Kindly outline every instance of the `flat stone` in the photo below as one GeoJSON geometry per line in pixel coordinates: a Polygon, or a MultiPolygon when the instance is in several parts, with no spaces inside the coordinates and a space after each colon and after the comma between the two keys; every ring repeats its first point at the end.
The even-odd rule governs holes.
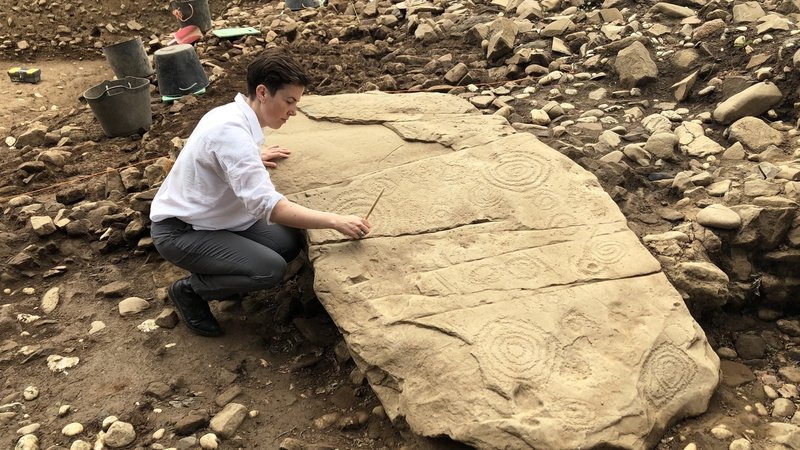
{"type": "Polygon", "coordinates": [[[722,383],[730,387],[735,387],[754,381],[756,378],[754,373],[745,365],[737,362],[724,360],[720,362],[720,368],[722,372],[722,383]]]}
{"type": "Polygon", "coordinates": [[[290,196],[307,206],[336,212],[369,210],[377,192],[385,192],[369,218],[377,225],[366,239],[351,242],[332,230],[309,230],[309,256],[314,262],[318,297],[347,339],[350,351],[392,420],[403,416],[412,431],[424,436],[448,436],[479,448],[569,448],[601,446],[633,447],[660,439],[664,423],[704,411],[719,380],[719,361],[658,263],[627,226],[627,221],[594,176],[530,135],[495,126],[494,118],[480,114],[463,98],[433,94],[422,96],[362,94],[304,98],[301,113],[326,111],[325,118],[294,120],[270,136],[272,143],[313,152],[320,166],[275,172],[275,184],[294,183],[290,196]],[[366,150],[344,141],[338,148],[322,137],[318,146],[308,134],[325,127],[325,136],[344,128],[349,136],[370,135],[376,122],[406,140],[401,149],[372,137],[366,150]],[[393,150],[392,159],[406,158],[407,144],[429,142],[428,150],[400,165],[363,164],[364,160],[378,161],[393,150]],[[470,111],[462,114],[426,113],[430,102],[446,101],[470,111]],[[627,415],[648,418],[633,426],[617,421],[627,415]],[[338,163],[346,167],[347,175],[336,173],[338,163]],[[348,120],[363,117],[362,126],[348,120]],[[411,216],[403,211],[426,211],[411,216]]]}
{"type": "Polygon", "coordinates": [[[47,290],[43,296],[41,302],[41,306],[42,311],[46,314],[50,314],[55,310],[58,305],[60,296],[60,291],[59,287],[54,287],[47,290]]]}
{"type": "Polygon", "coordinates": [[[121,301],[118,305],[118,310],[120,315],[124,317],[134,315],[142,312],[146,310],[150,307],[150,303],[146,300],[138,297],[130,297],[121,301]]]}
{"type": "Polygon", "coordinates": [[[780,146],[783,142],[783,133],[771,127],[761,119],[749,116],[740,119],[733,123],[729,129],[729,139],[740,142],[745,146],[757,152],[765,150],[772,145],[780,146]]]}
{"type": "Polygon", "coordinates": [[[754,1],[749,1],[733,5],[732,9],[733,19],[733,23],[750,23],[756,21],[765,15],[765,13],[758,2],[754,1]]]}
{"type": "Polygon", "coordinates": [[[700,211],[697,216],[696,219],[698,223],[704,226],[715,228],[735,230],[741,226],[741,217],[734,211],[722,205],[716,204],[712,204],[700,211]]]}
{"type": "Polygon", "coordinates": [[[47,216],[30,216],[30,222],[34,232],[39,236],[46,236],[51,234],[57,231],[57,228],[54,223],[51,217],[47,216]]]}

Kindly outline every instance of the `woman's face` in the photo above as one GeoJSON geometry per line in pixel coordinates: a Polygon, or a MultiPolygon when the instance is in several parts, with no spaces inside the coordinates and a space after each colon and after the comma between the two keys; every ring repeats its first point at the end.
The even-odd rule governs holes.
{"type": "Polygon", "coordinates": [[[273,96],[264,85],[259,85],[256,91],[259,102],[259,106],[257,114],[261,126],[274,129],[278,129],[292,116],[296,115],[297,111],[297,104],[304,93],[305,87],[298,85],[286,85],[277,90],[273,96]]]}

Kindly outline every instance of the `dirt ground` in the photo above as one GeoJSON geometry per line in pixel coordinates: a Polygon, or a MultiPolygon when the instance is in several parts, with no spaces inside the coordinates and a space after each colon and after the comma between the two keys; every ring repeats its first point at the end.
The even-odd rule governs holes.
{"type": "MultiPolygon", "coordinates": [[[[240,389],[235,401],[258,413],[246,420],[233,438],[223,442],[220,448],[275,449],[286,437],[342,449],[459,449],[461,444],[415,437],[401,422],[393,424],[381,416],[378,399],[358,376],[352,361],[343,356],[336,327],[313,299],[310,267],[302,267],[281,288],[249,296],[241,303],[212,305],[228,334],[218,339],[200,338],[181,326],[142,333],[136,326],[169,304],[163,288],[183,274],[162,261],[154,251],[134,251],[130,248],[108,249],[96,240],[63,239],[51,246],[23,230],[25,223],[0,220],[0,259],[4,262],[27,244],[41,245],[50,266],[31,271],[27,277],[0,280],[4,290],[0,303],[34,315],[41,296],[50,288],[59,287],[61,300],[57,309],[23,333],[18,323],[0,325],[1,404],[24,402],[25,419],[0,424],[0,445],[12,449],[18,437],[15,431],[25,423],[41,423],[40,448],[68,448],[72,439],[61,435],[61,427],[75,421],[85,425],[84,440],[96,435],[104,418],[112,414],[133,424],[140,434],[134,445],[143,449],[156,440],[150,436],[160,428],[171,430],[191,413],[207,417],[218,411],[217,395],[240,389]],[[98,294],[102,287],[122,281],[116,296],[139,296],[153,303],[149,312],[132,318],[119,317],[117,299],[98,294]],[[46,368],[47,355],[79,356],[80,364],[66,373],[54,374],[46,368]],[[30,385],[40,389],[35,401],[20,400],[22,391],[30,385]],[[103,321],[106,330],[88,335],[94,321],[103,321]],[[314,423],[325,415],[334,425],[323,428],[314,423]],[[65,418],[57,415],[61,405],[71,405],[65,418]],[[60,265],[66,267],[47,277],[42,274],[60,265]],[[366,423],[358,424],[359,412],[368,415],[366,423]]],[[[155,36],[163,41],[178,27],[163,2],[142,0],[77,1],[68,9],[61,3],[0,0],[1,67],[32,66],[42,69],[42,81],[37,84],[12,83],[4,74],[0,79],[0,139],[17,133],[20,124],[39,119],[54,129],[68,124],[82,128],[91,137],[61,174],[36,177],[24,191],[48,187],[80,176],[91,189],[102,190],[104,170],[150,161],[175,150],[169,140],[177,136],[186,137],[206,110],[230,101],[242,84],[236,76],[225,76],[177,113],[153,96],[154,123],[149,134],[158,145],[141,146],[138,138],[106,138],[80,96],[85,89],[113,76],[100,48],[125,36],[155,36]],[[81,43],[58,46],[58,38],[69,34],[82,37],[81,43]],[[134,32],[121,25],[135,19],[143,28],[134,32]],[[31,47],[21,52],[16,45],[25,39],[31,47]]],[[[366,82],[376,82],[384,74],[379,62],[357,51],[359,46],[325,47],[299,39],[290,48],[301,57],[315,82],[309,93],[326,94],[359,91],[366,82]]],[[[748,393],[722,386],[706,415],[674,425],[666,434],[659,449],[681,449],[690,441],[704,450],[720,443],[706,437],[709,427],[765,395],[756,386],[748,393]]],[[[419,56],[427,61],[447,53],[482,59],[479,47],[454,38],[434,47],[415,46],[419,56]]],[[[13,174],[20,161],[11,156],[0,141],[0,172],[2,205],[11,196],[19,194],[13,174]]],[[[755,322],[751,317],[716,317],[703,325],[711,338],[728,345],[736,324],[755,322]]],[[[214,18],[232,7],[256,7],[265,1],[210,2],[214,18]]],[[[243,65],[214,60],[230,74],[242,73],[243,65]]],[[[409,89],[415,80],[398,76],[397,90],[409,89]]],[[[643,216],[638,211],[626,211],[635,230],[643,216]]],[[[743,424],[756,437],[764,434],[756,421],[743,424]]],[[[181,437],[168,435],[157,442],[172,448],[181,437]]],[[[59,189],[48,189],[41,195],[54,197],[59,189]]],[[[732,69],[741,63],[726,60],[732,69]]],[[[646,214],[656,204],[642,207],[646,214]]],[[[657,97],[661,85],[649,94],[657,97]]]]}

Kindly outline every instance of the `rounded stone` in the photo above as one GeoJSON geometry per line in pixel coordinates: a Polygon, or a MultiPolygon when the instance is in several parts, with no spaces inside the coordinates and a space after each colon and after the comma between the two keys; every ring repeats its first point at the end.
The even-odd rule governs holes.
{"type": "Polygon", "coordinates": [[[108,447],[115,448],[124,447],[132,442],[137,438],[132,424],[120,421],[117,421],[112,423],[105,436],[105,442],[108,447]]]}
{"type": "Polygon", "coordinates": [[[741,225],[742,219],[737,213],[724,205],[712,204],[700,211],[697,215],[696,219],[699,224],[707,227],[732,230],[738,229],[741,225]]]}
{"type": "Polygon", "coordinates": [[[70,447],[70,450],[92,450],[92,445],[89,443],[85,441],[81,440],[75,440],[70,447]]]}
{"type": "Polygon", "coordinates": [[[729,450],[751,450],[752,447],[750,441],[744,438],[740,438],[731,442],[729,446],[729,450]]]}
{"type": "Polygon", "coordinates": [[[736,350],[739,356],[743,359],[757,359],[765,357],[766,348],[766,344],[763,338],[757,335],[744,334],[738,336],[735,343],[736,350]]]}
{"type": "Polygon", "coordinates": [[[39,450],[39,443],[38,438],[32,434],[28,434],[23,436],[18,440],[14,450],[39,450]]]}
{"type": "Polygon", "coordinates": [[[39,389],[34,386],[29,386],[27,387],[26,387],[23,393],[23,398],[28,401],[31,401],[39,397],[39,389]]]}
{"type": "Polygon", "coordinates": [[[778,398],[773,403],[773,408],[772,417],[791,417],[796,412],[797,408],[795,404],[791,400],[784,398],[778,398]]]}
{"type": "Polygon", "coordinates": [[[71,423],[67,425],[62,428],[62,434],[69,437],[75,436],[83,432],[84,428],[82,424],[75,422],[76,423],[71,423]]]}
{"type": "Polygon", "coordinates": [[[711,429],[711,434],[716,438],[722,440],[728,439],[732,437],[734,433],[722,426],[718,426],[711,429]]]}

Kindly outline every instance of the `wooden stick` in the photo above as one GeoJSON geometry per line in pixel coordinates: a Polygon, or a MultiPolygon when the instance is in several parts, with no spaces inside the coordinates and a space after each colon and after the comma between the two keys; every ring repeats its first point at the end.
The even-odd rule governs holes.
{"type": "Polygon", "coordinates": [[[382,189],[374,202],[368,212],[364,218],[364,220],[367,220],[377,204],[382,195],[385,190],[385,189],[386,188],[382,189]]]}

